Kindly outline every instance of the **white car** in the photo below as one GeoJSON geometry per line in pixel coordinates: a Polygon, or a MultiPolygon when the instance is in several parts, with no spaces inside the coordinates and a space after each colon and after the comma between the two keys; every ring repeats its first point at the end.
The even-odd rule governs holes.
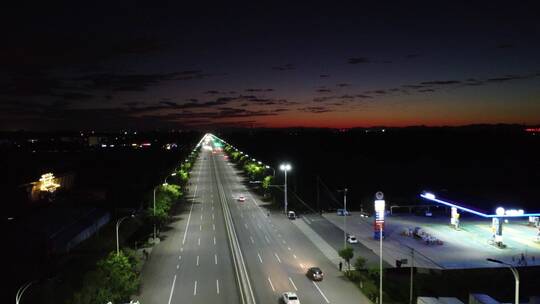
{"type": "Polygon", "coordinates": [[[358,241],[357,238],[353,235],[347,235],[347,242],[351,244],[355,244],[359,242],[358,241]]]}
{"type": "Polygon", "coordinates": [[[293,292],[286,292],[282,294],[282,299],[285,304],[300,304],[300,302],[297,295],[293,292]]]}
{"type": "Polygon", "coordinates": [[[236,199],[240,202],[245,202],[246,199],[245,196],[242,195],[240,196],[236,199]]]}

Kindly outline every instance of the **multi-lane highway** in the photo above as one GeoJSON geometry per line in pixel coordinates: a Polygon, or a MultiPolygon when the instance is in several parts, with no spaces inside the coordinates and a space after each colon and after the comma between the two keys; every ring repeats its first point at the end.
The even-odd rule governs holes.
{"type": "Polygon", "coordinates": [[[297,292],[302,303],[370,303],[352,283],[348,282],[336,268],[298,228],[281,213],[268,213],[256,196],[250,193],[245,186],[240,173],[221,154],[202,151],[192,171],[190,195],[192,199],[164,235],[162,243],[156,246],[143,272],[143,281],[141,303],[277,303],[282,292],[289,291],[297,292]],[[318,266],[326,273],[323,282],[313,282],[304,275],[310,266],[318,266]],[[244,202],[236,200],[241,194],[247,198],[244,202]]]}

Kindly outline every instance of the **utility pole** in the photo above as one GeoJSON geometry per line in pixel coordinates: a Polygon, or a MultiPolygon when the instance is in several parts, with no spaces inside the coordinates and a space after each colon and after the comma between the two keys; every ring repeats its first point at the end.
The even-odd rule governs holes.
{"type": "Polygon", "coordinates": [[[412,304],[413,302],[413,283],[414,263],[414,250],[411,246],[411,258],[410,277],[410,295],[409,304],[412,304]]]}
{"type": "Polygon", "coordinates": [[[316,179],[316,191],[317,195],[316,200],[317,211],[320,211],[320,198],[319,181],[319,177],[317,174],[316,179]]]}

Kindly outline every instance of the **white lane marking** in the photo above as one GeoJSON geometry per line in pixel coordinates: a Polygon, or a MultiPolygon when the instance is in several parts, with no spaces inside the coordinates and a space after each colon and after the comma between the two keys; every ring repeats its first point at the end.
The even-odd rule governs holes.
{"type": "Polygon", "coordinates": [[[202,231],[202,223],[200,226],[200,231],[202,231]]]}
{"type": "Polygon", "coordinates": [[[215,224],[212,224],[213,228],[214,232],[215,230],[215,224]]]}
{"type": "Polygon", "coordinates": [[[296,260],[297,258],[297,257],[294,253],[293,256],[296,260]]]}
{"type": "Polygon", "coordinates": [[[291,277],[288,278],[290,282],[295,290],[295,291],[299,291],[298,290],[296,286],[291,277]]]}
{"type": "Polygon", "coordinates": [[[203,215],[201,214],[200,219],[202,222],[203,219],[203,215]]]}
{"type": "Polygon", "coordinates": [[[313,280],[312,282],[315,286],[326,302],[326,303],[330,303],[328,299],[319,287],[313,280]]]}
{"type": "Polygon", "coordinates": [[[179,266],[181,265],[177,264],[176,268],[179,269],[179,266]]]}
{"type": "Polygon", "coordinates": [[[183,247],[181,247],[180,250],[180,252],[183,252],[183,247]]]}
{"type": "Polygon", "coordinates": [[[213,239],[214,245],[216,245],[216,240],[215,235],[213,239]]]}
{"type": "Polygon", "coordinates": [[[171,290],[168,302],[168,304],[172,303],[171,302],[173,293],[175,285],[176,277],[176,275],[174,275],[174,278],[172,283],[171,290]]]}
{"type": "Polygon", "coordinates": [[[282,240],[283,244],[286,244],[286,241],[284,240],[282,240]]]}
{"type": "Polygon", "coordinates": [[[270,285],[273,291],[275,292],[275,289],[273,284],[269,276],[268,278],[267,278],[270,285]]]}
{"type": "Polygon", "coordinates": [[[213,213],[212,216],[213,221],[215,218],[213,213]]]}
{"type": "Polygon", "coordinates": [[[286,248],[290,251],[291,251],[291,248],[289,247],[286,248]]]}
{"type": "Polygon", "coordinates": [[[254,240],[252,236],[250,236],[251,243],[254,244],[254,240]]]}
{"type": "Polygon", "coordinates": [[[200,247],[200,236],[198,239],[198,244],[200,247]]]}
{"type": "Polygon", "coordinates": [[[217,265],[218,264],[217,259],[217,254],[215,254],[215,264],[217,265]]]}
{"type": "Polygon", "coordinates": [[[212,211],[214,211],[214,207],[212,205],[212,211]]]}
{"type": "Polygon", "coordinates": [[[243,214],[241,212],[240,217],[243,218],[243,214]]]}
{"type": "Polygon", "coordinates": [[[311,224],[311,221],[306,217],[304,217],[304,218],[307,223],[307,224],[311,224]]]}
{"type": "Polygon", "coordinates": [[[259,229],[262,229],[261,225],[259,224],[257,224],[259,229]]]}
{"type": "Polygon", "coordinates": [[[197,254],[196,261],[196,266],[199,266],[199,257],[197,254]]]}
{"type": "Polygon", "coordinates": [[[185,244],[186,239],[188,230],[189,228],[190,219],[192,212],[193,206],[193,202],[190,208],[190,212],[188,216],[188,219],[186,224],[186,228],[184,233],[183,240],[182,244],[185,244]]]}
{"type": "Polygon", "coordinates": [[[197,281],[195,281],[194,284],[194,288],[193,295],[195,296],[197,293],[197,281]]]}
{"type": "Polygon", "coordinates": [[[181,255],[180,256],[179,254],[178,259],[181,260],[181,255]]]}
{"type": "Polygon", "coordinates": [[[266,240],[269,245],[270,243],[270,242],[267,236],[265,234],[265,240],[266,240]]]}
{"type": "Polygon", "coordinates": [[[262,260],[262,259],[259,253],[257,254],[258,256],[258,258],[261,264],[263,263],[262,260]]]}
{"type": "Polygon", "coordinates": [[[281,263],[281,261],[278,255],[276,254],[278,253],[274,253],[275,256],[279,263],[281,263]]]}
{"type": "Polygon", "coordinates": [[[216,279],[216,290],[218,295],[220,292],[219,285],[219,281],[220,280],[216,279]]]}
{"type": "Polygon", "coordinates": [[[248,228],[248,226],[246,222],[244,225],[247,230],[248,228]]]}

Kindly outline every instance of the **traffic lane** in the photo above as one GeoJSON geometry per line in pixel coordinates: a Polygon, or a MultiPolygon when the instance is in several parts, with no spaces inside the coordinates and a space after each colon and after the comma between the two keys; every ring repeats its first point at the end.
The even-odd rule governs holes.
{"type": "MultiPolygon", "coordinates": [[[[330,261],[292,224],[284,215],[276,214],[270,220],[268,225],[266,225],[267,233],[272,236],[271,241],[277,243],[278,251],[282,253],[282,263],[287,263],[291,266],[286,268],[290,276],[299,278],[297,286],[299,290],[304,289],[300,285],[308,289],[307,295],[314,295],[309,287],[315,288],[320,295],[327,302],[334,298],[340,303],[355,303],[360,299],[365,298],[353,283],[348,282],[330,261]],[[310,266],[316,266],[321,267],[326,274],[326,278],[323,282],[317,283],[317,287],[304,274],[310,266]],[[350,286],[341,286],[345,283],[350,286]],[[296,250],[291,248],[291,246],[297,248],[296,250]],[[286,251],[292,253],[292,257],[286,251]],[[309,283],[313,285],[308,287],[309,283]],[[300,271],[293,271],[296,269],[300,271]]],[[[259,210],[254,212],[260,216],[265,213],[259,210]]],[[[255,200],[253,202],[257,209],[260,208],[255,200]]],[[[254,221],[264,220],[262,218],[256,219],[250,218],[254,221]]],[[[311,299],[316,302],[319,299],[311,299]]]]}
{"type": "MultiPolygon", "coordinates": [[[[244,214],[244,217],[237,216],[239,229],[239,234],[246,233],[241,239],[248,240],[247,244],[242,244],[243,250],[253,256],[257,256],[258,263],[260,264],[258,268],[262,270],[263,274],[256,274],[262,278],[266,277],[269,284],[277,299],[284,291],[290,291],[297,292],[303,303],[325,303],[326,301],[324,294],[320,293],[316,286],[305,276],[304,270],[297,261],[292,261],[292,250],[281,237],[275,226],[271,224],[271,220],[267,218],[265,213],[258,207],[247,202],[238,202],[234,199],[232,199],[231,213],[235,208],[236,214],[244,214]],[[255,244],[251,241],[255,238],[255,244]]],[[[230,197],[236,191],[243,190],[243,185],[239,184],[235,178],[225,178],[230,197]]],[[[230,177],[232,172],[225,172],[230,177]]],[[[253,263],[251,259],[248,263],[253,263]]]]}
{"type": "MultiPolygon", "coordinates": [[[[187,216],[180,216],[175,218],[179,219],[170,224],[172,229],[161,233],[163,237],[164,241],[154,247],[149,261],[146,262],[142,275],[142,286],[141,297],[142,301],[150,303],[168,303],[171,291],[175,287],[172,287],[172,283],[177,272],[177,268],[178,262],[177,258],[179,249],[182,244],[182,238],[186,233],[186,228],[189,229],[189,212],[192,211],[191,206],[183,209],[181,214],[187,216]]],[[[200,172],[203,167],[200,163],[196,172],[200,172]]]]}
{"type": "Polygon", "coordinates": [[[216,294],[219,295],[219,301],[216,303],[240,303],[240,299],[239,294],[235,271],[233,267],[233,259],[230,250],[226,233],[224,216],[222,207],[219,201],[218,189],[214,174],[210,174],[210,178],[212,181],[212,191],[205,209],[206,213],[205,223],[203,226],[203,231],[207,231],[211,237],[208,241],[209,245],[213,247],[213,256],[210,255],[209,268],[205,273],[210,280],[209,284],[213,284],[216,294]]]}

